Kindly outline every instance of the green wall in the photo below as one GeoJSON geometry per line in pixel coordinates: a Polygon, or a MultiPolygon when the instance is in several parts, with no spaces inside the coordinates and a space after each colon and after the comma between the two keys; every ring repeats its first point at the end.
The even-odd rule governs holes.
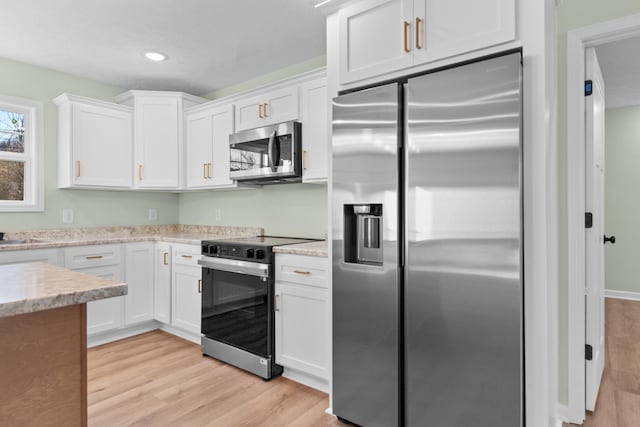
{"type": "Polygon", "coordinates": [[[319,184],[282,184],[262,187],[258,189],[212,192],[186,193],[180,195],[180,223],[187,224],[216,225],[254,226],[264,228],[265,234],[295,237],[326,238],[327,224],[327,186],[319,184]],[[215,208],[220,208],[220,221],[215,221],[215,208]]]}
{"type": "Polygon", "coordinates": [[[560,0],[558,7],[558,113],[558,128],[559,136],[558,140],[559,190],[559,209],[560,213],[559,222],[559,318],[559,399],[562,404],[568,404],[567,343],[568,334],[567,309],[568,304],[567,289],[567,249],[568,245],[567,228],[567,122],[567,116],[566,112],[567,104],[566,92],[567,88],[566,67],[566,53],[567,31],[625,16],[640,13],[640,1],[636,0],[560,0]]]}
{"type": "Polygon", "coordinates": [[[624,291],[640,293],[640,262],[640,228],[637,223],[640,216],[640,195],[637,190],[640,179],[640,168],[638,164],[640,157],[640,107],[629,107],[606,110],[605,165],[605,231],[607,235],[616,235],[615,245],[606,245],[605,255],[606,259],[606,288],[610,290],[624,291]]]}
{"type": "Polygon", "coordinates": [[[22,213],[0,213],[0,231],[14,231],[69,227],[82,227],[176,223],[178,219],[178,195],[168,194],[75,190],[57,190],[57,107],[50,101],[63,92],[67,92],[109,101],[113,101],[113,96],[125,90],[67,74],[0,58],[0,94],[27,98],[44,102],[45,208],[44,212],[22,213]],[[72,208],[76,214],[74,224],[62,224],[62,208],[72,208]],[[147,221],[149,208],[156,208],[158,212],[158,221],[154,222],[147,221]]]}

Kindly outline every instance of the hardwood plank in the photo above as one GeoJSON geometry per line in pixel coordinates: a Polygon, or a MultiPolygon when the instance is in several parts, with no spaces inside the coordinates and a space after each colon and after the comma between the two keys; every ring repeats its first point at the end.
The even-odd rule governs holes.
{"type": "MultiPolygon", "coordinates": [[[[635,427],[640,425],[640,302],[620,299],[605,298],[605,337],[606,341],[605,356],[605,368],[596,406],[594,413],[588,411],[584,427],[635,427]]],[[[565,424],[566,427],[574,424],[565,424]]]]}
{"type": "Polygon", "coordinates": [[[267,382],[256,376],[201,354],[199,346],[161,331],[154,331],[145,334],[90,349],[88,355],[89,425],[94,426],[213,426],[337,426],[342,425],[336,418],[324,412],[328,405],[328,398],[326,394],[281,377],[267,382]]]}

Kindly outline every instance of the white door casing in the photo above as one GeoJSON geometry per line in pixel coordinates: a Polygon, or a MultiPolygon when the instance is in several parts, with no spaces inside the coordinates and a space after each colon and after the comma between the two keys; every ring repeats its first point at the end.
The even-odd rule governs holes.
{"type": "Polygon", "coordinates": [[[593,214],[593,226],[585,229],[586,249],[586,293],[586,344],[592,346],[592,360],[586,360],[585,364],[586,381],[585,406],[587,410],[594,411],[604,368],[605,353],[604,336],[604,240],[604,152],[605,136],[604,131],[605,123],[604,82],[594,48],[586,48],[585,55],[586,79],[592,81],[592,94],[585,97],[585,132],[586,140],[585,155],[586,191],[585,200],[586,204],[585,209],[593,214]]]}

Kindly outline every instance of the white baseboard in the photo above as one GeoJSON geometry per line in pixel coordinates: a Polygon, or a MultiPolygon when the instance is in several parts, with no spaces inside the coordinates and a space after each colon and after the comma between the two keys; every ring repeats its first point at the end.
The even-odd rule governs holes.
{"type": "Polygon", "coordinates": [[[87,347],[90,348],[126,338],[148,332],[159,328],[159,323],[155,321],[150,321],[144,323],[124,328],[92,335],[87,337],[87,347]]]}
{"type": "Polygon", "coordinates": [[[613,290],[605,290],[605,297],[609,298],[613,298],[629,300],[640,301],[640,292],[619,291],[613,290]]]}
{"type": "Polygon", "coordinates": [[[329,384],[327,380],[313,376],[297,370],[285,367],[282,376],[284,377],[318,390],[328,394],[329,392],[329,384]]]}
{"type": "Polygon", "coordinates": [[[555,426],[558,427],[562,427],[563,423],[570,423],[569,418],[569,410],[568,406],[560,404],[561,403],[556,403],[555,406],[555,426]]]}
{"type": "Polygon", "coordinates": [[[192,342],[196,344],[201,345],[201,338],[200,334],[195,334],[178,329],[168,325],[160,323],[158,328],[162,330],[171,334],[192,342]]]}

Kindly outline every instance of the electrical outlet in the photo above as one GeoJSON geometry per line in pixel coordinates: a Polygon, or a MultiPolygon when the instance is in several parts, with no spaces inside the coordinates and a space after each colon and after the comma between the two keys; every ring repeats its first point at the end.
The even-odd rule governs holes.
{"type": "Polygon", "coordinates": [[[74,211],[71,209],[63,209],[62,214],[62,222],[66,224],[70,224],[74,222],[74,211]]]}
{"type": "Polygon", "coordinates": [[[148,210],[148,219],[151,221],[157,221],[157,209],[153,208],[152,208],[148,210]]]}
{"type": "Polygon", "coordinates": [[[219,222],[220,220],[221,222],[221,208],[215,208],[214,211],[215,221],[219,222]]]}

